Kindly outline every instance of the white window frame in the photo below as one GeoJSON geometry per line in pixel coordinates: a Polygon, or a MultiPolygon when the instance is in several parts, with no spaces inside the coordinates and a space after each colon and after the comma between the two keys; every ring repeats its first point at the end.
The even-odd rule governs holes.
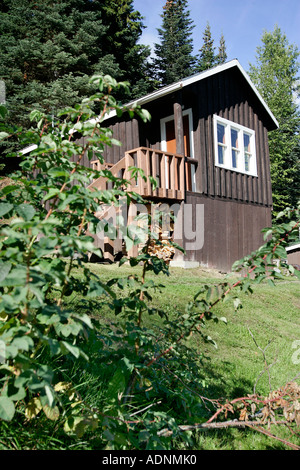
{"type": "Polygon", "coordinates": [[[232,121],[222,118],[214,114],[214,139],[215,161],[215,166],[237,172],[257,177],[256,147],[255,136],[255,131],[232,121]],[[218,152],[218,146],[219,148],[217,128],[218,124],[221,124],[225,129],[225,144],[223,145],[224,151],[223,163],[219,163],[218,152]],[[237,131],[238,135],[238,148],[232,147],[231,140],[231,130],[237,131]],[[247,134],[250,138],[250,147],[251,153],[249,154],[244,147],[244,134],[247,134]],[[232,160],[232,150],[238,150],[239,156],[236,167],[233,167],[232,160]],[[251,155],[250,156],[249,161],[249,168],[246,170],[245,163],[245,154],[251,155]]]}
{"type": "MultiPolygon", "coordinates": [[[[188,115],[189,125],[189,131],[190,151],[190,157],[193,158],[195,157],[194,150],[194,140],[193,121],[193,117],[192,108],[187,108],[189,109],[183,110],[182,115],[184,116],[188,115]]],[[[161,140],[161,151],[167,151],[166,132],[166,123],[170,121],[175,120],[174,114],[161,119],[160,118],[161,140]]],[[[191,172],[192,172],[191,176],[192,182],[192,191],[196,191],[195,167],[196,165],[192,165],[191,172]]]]}

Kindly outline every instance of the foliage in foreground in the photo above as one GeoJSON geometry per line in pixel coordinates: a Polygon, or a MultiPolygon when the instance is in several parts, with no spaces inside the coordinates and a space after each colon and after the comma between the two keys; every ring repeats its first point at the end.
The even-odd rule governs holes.
{"type": "MultiPolygon", "coordinates": [[[[299,425],[298,408],[292,409],[293,403],[299,404],[299,391],[296,385],[278,397],[249,396],[230,402],[205,399],[205,377],[200,374],[202,357],[187,342],[191,334],[198,335],[203,344],[215,342],[207,332],[207,321],[227,321],[214,310],[218,304],[231,298],[237,310],[242,305],[238,293],[252,293],[252,285],[266,279],[271,283],[282,274],[273,261],[285,257],[284,245],[298,236],[299,209],[285,211],[283,224],[265,230],[266,244],[233,267],[244,274],[233,283],[226,279],[215,286],[204,285],[184,310],[170,317],[165,312],[151,306],[151,299],[164,287],[146,276],[148,272],[168,275],[168,265],[150,251],[151,239],[158,237],[147,228],[153,224],[149,218],[143,231],[139,225],[119,226],[128,249],[143,241],[143,248],[137,257],[128,259],[130,266],[142,265],[142,274],[104,281],[91,271],[86,263],[88,254],[101,255],[89,233],[97,233],[99,221],[94,214],[101,203],[116,205],[125,198],[128,202],[143,202],[137,194],[126,191],[127,180],[115,178],[108,170],[94,171],[80,166],[83,155],[102,161],[101,152],[105,145],[117,145],[110,132],[102,126],[103,117],[113,109],[118,113],[128,112],[145,120],[150,117],[141,109],[121,109],[111,94],[127,84],[118,84],[108,76],[92,78],[100,92],[75,107],[64,109],[56,120],[37,112],[31,114],[31,119],[37,122],[36,129],[19,135],[20,148],[35,143],[36,149],[22,159],[20,170],[10,176],[10,183],[1,189],[0,348],[0,378],[1,382],[0,413],[3,430],[8,423],[24,423],[27,428],[49,419],[59,443],[66,433],[66,442],[73,437],[82,438],[87,434],[97,441],[98,448],[123,449],[159,449],[193,445],[193,431],[212,424],[221,415],[225,420],[229,411],[253,427],[258,423],[249,424],[250,413],[258,402],[267,409],[259,425],[276,422],[278,413],[283,412],[291,425],[299,425]],[[91,180],[101,176],[111,179],[113,189],[102,191],[90,190],[87,186],[91,180]],[[105,305],[115,316],[115,321],[92,321],[90,310],[101,312],[105,305]],[[93,402],[84,385],[88,373],[90,383],[99,388],[97,403],[93,402]],[[68,298],[78,292],[83,299],[77,309],[71,307],[68,298]],[[83,146],[74,139],[76,131],[85,137],[83,146]],[[96,101],[100,114],[96,116],[92,110],[96,101]],[[74,275],[76,268],[80,270],[81,276],[74,275]]],[[[2,106],[0,139],[9,139],[11,135],[4,123],[6,112],[2,106]]],[[[134,177],[144,177],[140,169],[132,169],[134,177]]],[[[286,266],[290,273],[299,277],[299,272],[291,266],[286,266]]]]}

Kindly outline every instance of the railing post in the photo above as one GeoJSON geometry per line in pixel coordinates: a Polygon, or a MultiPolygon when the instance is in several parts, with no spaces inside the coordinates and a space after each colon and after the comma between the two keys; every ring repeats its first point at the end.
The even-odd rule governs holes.
{"type": "MultiPolygon", "coordinates": [[[[140,147],[137,151],[137,167],[144,171],[144,173],[146,177],[145,164],[143,151],[140,147]]],[[[144,196],[145,194],[145,188],[146,184],[142,176],[140,174],[138,177],[138,191],[140,195],[144,196]]]]}
{"type": "Polygon", "coordinates": [[[152,195],[157,196],[158,192],[158,191],[157,187],[159,187],[159,183],[157,181],[157,154],[154,149],[154,151],[151,152],[152,156],[152,175],[154,178],[157,184],[157,186],[153,191],[152,189],[152,195]]]}
{"type": "Polygon", "coordinates": [[[185,197],[185,160],[183,156],[180,160],[179,167],[179,187],[181,194],[182,199],[186,198],[185,197]]]}
{"type": "Polygon", "coordinates": [[[132,179],[130,173],[130,172],[128,169],[129,167],[134,166],[134,159],[130,152],[125,152],[125,166],[124,179],[128,180],[131,182],[129,186],[127,188],[128,190],[132,190],[133,188],[132,179]]]}
{"type": "Polygon", "coordinates": [[[160,173],[161,179],[162,197],[166,197],[166,173],[165,169],[166,163],[166,156],[164,152],[161,156],[160,163],[160,173]]]}
{"type": "Polygon", "coordinates": [[[172,157],[170,159],[170,188],[172,191],[172,197],[175,197],[175,189],[176,191],[175,182],[175,164],[176,158],[173,154],[172,157]]]}
{"type": "Polygon", "coordinates": [[[152,157],[153,152],[152,151],[150,155],[150,150],[148,149],[147,148],[145,156],[146,160],[146,170],[147,184],[146,182],[147,190],[147,195],[150,196],[152,195],[151,184],[151,180],[150,182],[149,176],[153,176],[151,174],[151,169],[150,160],[152,157]]]}

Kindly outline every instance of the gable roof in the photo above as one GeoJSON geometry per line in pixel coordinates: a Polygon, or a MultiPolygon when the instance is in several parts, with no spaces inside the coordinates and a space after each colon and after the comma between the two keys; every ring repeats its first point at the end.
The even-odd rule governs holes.
{"type": "MultiPolygon", "coordinates": [[[[237,67],[265,109],[273,122],[277,129],[279,126],[278,122],[274,115],[249,77],[237,59],[233,59],[233,60],[196,74],[169,85],[128,103],[124,106],[142,105],[156,100],[162,97],[172,93],[187,86],[222,72],[232,68],[237,67]]],[[[108,119],[115,116],[117,112],[113,111],[107,115],[105,119],[108,119]]]]}
{"type": "MultiPolygon", "coordinates": [[[[154,101],[162,97],[170,94],[187,86],[217,74],[235,67],[238,69],[251,88],[273,122],[276,128],[278,128],[279,124],[277,120],[246,72],[236,58],[230,61],[207,70],[182,79],[179,81],[161,88],[144,96],[125,104],[126,107],[137,105],[141,106],[154,101]]],[[[21,150],[22,155],[28,153],[36,148],[36,144],[21,150]]],[[[116,116],[116,111],[113,110],[105,116],[103,121],[116,116]]],[[[96,119],[91,119],[90,122],[96,122],[96,119]]]]}

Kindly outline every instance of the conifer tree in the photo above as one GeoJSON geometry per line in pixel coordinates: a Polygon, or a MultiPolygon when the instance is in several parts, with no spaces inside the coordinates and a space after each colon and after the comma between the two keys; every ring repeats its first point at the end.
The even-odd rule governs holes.
{"type": "Polygon", "coordinates": [[[160,43],[155,44],[155,51],[156,57],[154,61],[154,68],[159,85],[167,85],[192,74],[194,70],[195,59],[192,54],[193,48],[192,31],[194,27],[188,8],[187,0],[168,0],[164,6],[162,16],[162,27],[158,29],[160,43]]]}
{"type": "Polygon", "coordinates": [[[143,26],[140,14],[132,9],[132,0],[11,0],[2,0],[0,7],[0,80],[4,81],[6,86],[6,97],[9,114],[10,123],[27,127],[29,126],[28,118],[30,109],[37,108],[49,114],[66,105],[73,105],[84,96],[88,96],[93,92],[88,79],[95,74],[108,74],[119,80],[128,80],[135,89],[135,94],[139,93],[139,81],[144,78],[145,63],[150,52],[146,47],[137,45],[143,26]]]}
{"type": "Polygon", "coordinates": [[[211,29],[209,22],[207,22],[205,30],[203,34],[203,45],[199,51],[199,59],[197,69],[200,72],[208,69],[213,67],[215,64],[215,52],[214,39],[212,38],[211,29]]]}
{"type": "Polygon", "coordinates": [[[219,65],[225,63],[227,59],[227,55],[225,39],[223,33],[222,33],[220,38],[220,42],[217,56],[216,57],[216,64],[219,65]]]}
{"type": "Polygon", "coordinates": [[[153,81],[150,76],[149,67],[149,59],[151,52],[150,47],[138,43],[144,27],[141,14],[133,8],[133,0],[100,0],[102,11],[102,18],[103,24],[106,28],[105,43],[105,52],[115,58],[120,70],[119,79],[130,81],[131,87],[131,98],[136,98],[152,90],[153,86],[153,81]]]}
{"type": "Polygon", "coordinates": [[[220,42],[217,55],[215,51],[214,40],[212,37],[211,28],[209,22],[207,22],[205,30],[203,34],[203,44],[199,52],[198,65],[197,63],[196,70],[199,72],[212,68],[216,65],[222,64],[227,61],[227,56],[225,39],[223,33],[221,35],[220,42]]]}
{"type": "Polygon", "coordinates": [[[262,45],[257,48],[256,65],[250,64],[249,75],[275,116],[279,123],[279,129],[269,133],[269,141],[274,213],[275,215],[288,206],[295,206],[300,197],[300,113],[297,101],[299,97],[299,84],[298,80],[299,68],[299,49],[294,45],[289,44],[287,37],[277,25],[272,32],[264,32],[262,36],[262,45]]]}

